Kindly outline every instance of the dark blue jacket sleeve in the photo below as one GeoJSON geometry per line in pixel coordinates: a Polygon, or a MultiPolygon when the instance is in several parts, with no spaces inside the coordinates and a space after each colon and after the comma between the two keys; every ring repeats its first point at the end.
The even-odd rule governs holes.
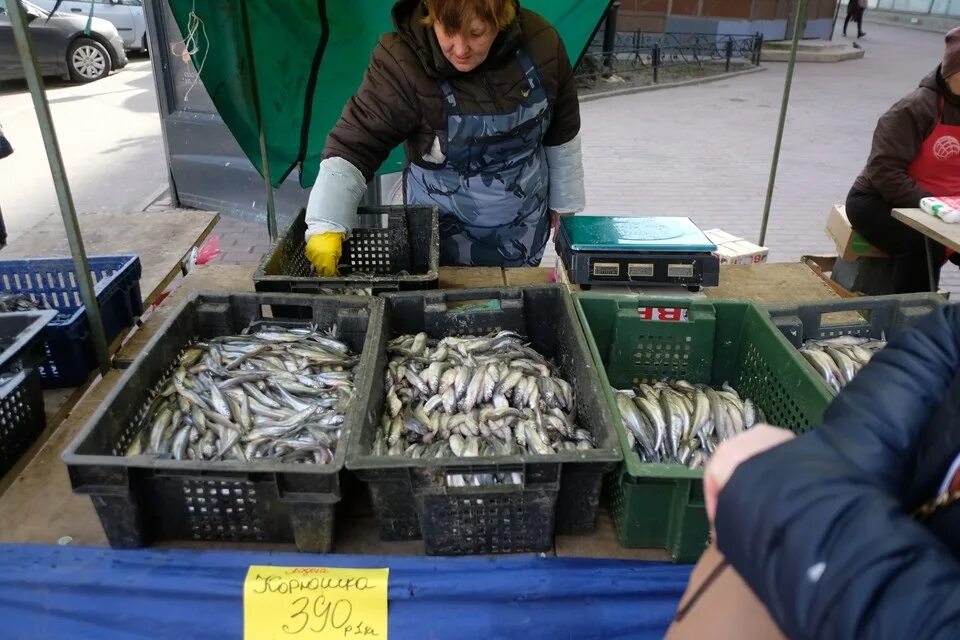
{"type": "Polygon", "coordinates": [[[718,547],[764,603],[785,634],[792,638],[946,638],[960,635],[960,565],[954,555],[929,530],[909,517],[904,499],[916,470],[917,444],[960,369],[960,307],[951,304],[936,311],[890,343],[831,404],[822,426],[740,465],[719,496],[716,526],[718,547]]]}

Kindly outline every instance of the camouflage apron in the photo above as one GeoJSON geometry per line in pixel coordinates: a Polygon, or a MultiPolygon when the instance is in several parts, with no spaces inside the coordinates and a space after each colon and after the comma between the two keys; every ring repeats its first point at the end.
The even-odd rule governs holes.
{"type": "Polygon", "coordinates": [[[539,72],[527,52],[519,48],[516,57],[529,89],[516,111],[499,114],[463,114],[449,82],[441,79],[447,125],[446,164],[438,169],[426,169],[411,163],[406,174],[406,201],[411,204],[437,205],[440,211],[441,264],[451,266],[496,266],[511,267],[538,266],[549,236],[548,196],[549,192],[548,167],[542,142],[551,120],[550,106],[539,72]]]}

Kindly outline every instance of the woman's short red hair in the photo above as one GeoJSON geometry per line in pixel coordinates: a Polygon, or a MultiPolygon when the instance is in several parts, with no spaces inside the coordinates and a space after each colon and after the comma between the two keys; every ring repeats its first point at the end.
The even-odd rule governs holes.
{"type": "Polygon", "coordinates": [[[449,32],[458,33],[463,33],[467,31],[475,18],[492,25],[498,32],[512,23],[516,16],[516,5],[515,0],[424,0],[427,13],[423,21],[425,25],[432,26],[438,22],[449,32]]]}

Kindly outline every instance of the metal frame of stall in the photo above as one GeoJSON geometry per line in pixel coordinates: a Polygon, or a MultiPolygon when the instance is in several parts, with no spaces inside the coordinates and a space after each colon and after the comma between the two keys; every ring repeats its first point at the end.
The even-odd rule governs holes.
{"type": "MultiPolygon", "coordinates": [[[[39,67],[28,27],[27,17],[20,0],[8,4],[14,38],[37,116],[77,276],[82,302],[87,313],[100,373],[105,375],[110,367],[110,359],[103,324],[74,203],[39,67]]],[[[808,0],[799,0],[797,4],[790,57],[786,77],[759,239],[759,244],[764,245],[776,179],[780,152],[800,36],[800,27],[806,16],[808,0]]],[[[252,80],[259,125],[261,159],[265,169],[262,173],[267,194],[267,228],[272,241],[276,239],[277,229],[272,186],[266,155],[267,143],[261,118],[255,76],[252,80]]],[[[245,42],[248,52],[252,53],[248,23],[244,12],[245,42]]],[[[615,11],[619,2],[611,2],[608,11],[615,11]]]]}
{"type": "Polygon", "coordinates": [[[100,309],[97,303],[94,286],[72,196],[40,71],[36,58],[32,38],[29,33],[27,15],[19,0],[7,4],[15,42],[34,105],[62,216],[67,237],[75,267],[80,293],[88,318],[93,340],[96,357],[101,374],[106,374],[111,366],[100,309]]]}

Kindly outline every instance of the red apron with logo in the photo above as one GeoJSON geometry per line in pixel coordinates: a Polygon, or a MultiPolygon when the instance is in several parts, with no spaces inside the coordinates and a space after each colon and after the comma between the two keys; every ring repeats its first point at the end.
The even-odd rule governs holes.
{"type": "MultiPolygon", "coordinates": [[[[929,136],[925,139],[917,156],[908,168],[908,174],[923,188],[937,197],[945,197],[960,196],[960,126],[948,125],[942,123],[944,99],[941,95],[939,103],[938,123],[929,136]]],[[[952,253],[948,249],[948,256],[952,253]]]]}

